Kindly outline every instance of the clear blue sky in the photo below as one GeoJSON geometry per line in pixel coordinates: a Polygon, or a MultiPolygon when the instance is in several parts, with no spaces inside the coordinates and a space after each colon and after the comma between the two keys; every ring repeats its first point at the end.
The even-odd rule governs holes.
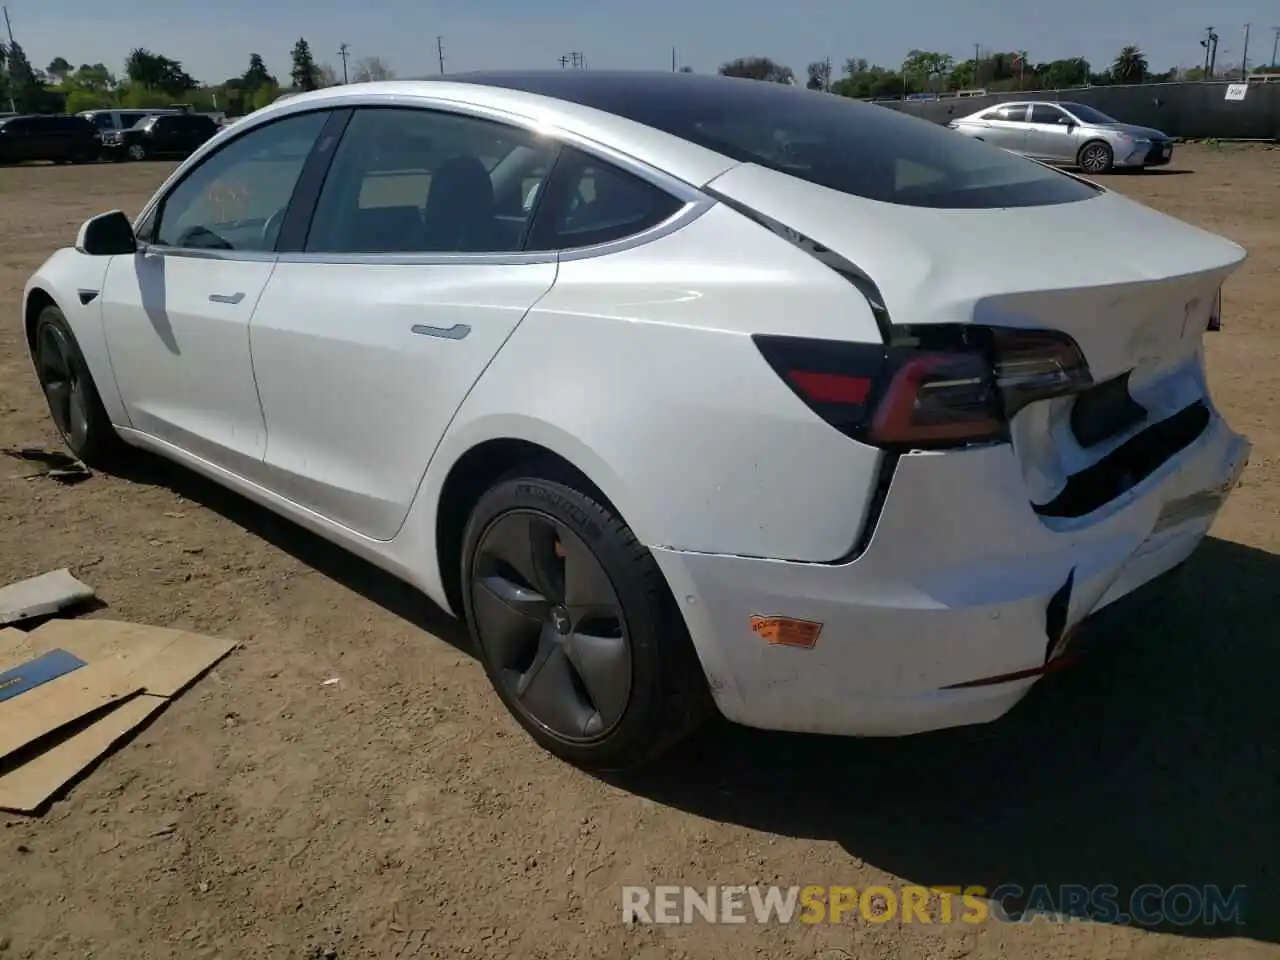
{"type": "Polygon", "coordinates": [[[1275,0],[1229,0],[1171,3],[1167,0],[1078,0],[1050,5],[1042,0],[928,0],[863,4],[840,0],[544,0],[150,0],[7,0],[15,35],[38,68],[60,55],[75,64],[102,61],[118,73],[129,49],[140,45],[178,60],[201,82],[219,82],[244,70],[250,50],[261,53],[274,74],[288,76],[290,48],[301,34],[309,40],[317,60],[338,66],[337,45],[347,41],[354,56],[378,55],[403,77],[437,72],[435,36],[443,34],[447,71],[504,67],[553,68],[561,54],[583,50],[590,68],[669,69],[673,44],[682,63],[707,73],[725,60],[744,55],[770,55],[802,74],[807,62],[829,56],[837,67],[849,56],[895,65],[910,47],[948,52],[959,59],[972,58],[975,42],[994,50],[1026,49],[1034,61],[1081,55],[1097,67],[1111,60],[1122,45],[1136,42],[1147,54],[1153,69],[1195,65],[1203,59],[1198,40],[1209,23],[1220,33],[1219,64],[1239,63],[1244,23],[1254,22],[1249,54],[1251,65],[1271,61],[1273,25],[1280,22],[1275,0]]]}

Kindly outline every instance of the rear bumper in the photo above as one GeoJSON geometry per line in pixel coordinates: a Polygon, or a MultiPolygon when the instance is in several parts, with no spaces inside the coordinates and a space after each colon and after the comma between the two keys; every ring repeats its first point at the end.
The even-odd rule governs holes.
{"type": "Polygon", "coordinates": [[[1050,658],[1054,626],[1067,629],[1184,561],[1201,541],[1247,460],[1250,445],[1215,413],[1199,438],[1128,492],[1086,517],[1064,522],[1042,520],[1032,509],[1014,452],[1007,444],[959,452],[909,454],[900,459],[867,551],[851,563],[824,565],[652,549],[682,608],[717,702],[728,719],[761,728],[863,736],[896,735],[989,721],[1009,710],[1035,682],[1036,675],[952,690],[953,685],[1042,670],[1050,658]],[[752,616],[784,616],[823,624],[811,649],[768,644],[751,630],[752,616]]]}

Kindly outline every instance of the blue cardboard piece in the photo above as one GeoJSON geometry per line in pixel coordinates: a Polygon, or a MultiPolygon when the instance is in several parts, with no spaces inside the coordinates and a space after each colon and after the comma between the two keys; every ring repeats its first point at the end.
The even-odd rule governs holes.
{"type": "Polygon", "coordinates": [[[4,702],[43,684],[85,666],[85,662],[65,650],[56,649],[0,674],[0,702],[4,702]]]}

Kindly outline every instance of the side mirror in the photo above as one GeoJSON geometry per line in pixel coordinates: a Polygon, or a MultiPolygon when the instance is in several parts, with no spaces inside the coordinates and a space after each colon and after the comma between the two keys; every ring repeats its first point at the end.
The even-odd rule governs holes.
{"type": "Polygon", "coordinates": [[[137,249],[137,242],[130,221],[122,211],[115,210],[94,217],[85,222],[80,229],[75,244],[75,249],[82,253],[92,256],[109,256],[135,253],[137,249]]]}

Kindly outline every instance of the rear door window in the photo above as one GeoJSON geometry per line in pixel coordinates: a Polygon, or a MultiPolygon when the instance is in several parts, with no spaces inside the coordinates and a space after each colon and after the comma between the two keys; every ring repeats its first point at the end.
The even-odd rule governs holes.
{"type": "Polygon", "coordinates": [[[615,241],[636,235],[668,219],[681,209],[683,203],[652,184],[632,174],[566,146],[557,163],[552,183],[541,206],[527,245],[528,250],[573,249],[615,241]]]}

